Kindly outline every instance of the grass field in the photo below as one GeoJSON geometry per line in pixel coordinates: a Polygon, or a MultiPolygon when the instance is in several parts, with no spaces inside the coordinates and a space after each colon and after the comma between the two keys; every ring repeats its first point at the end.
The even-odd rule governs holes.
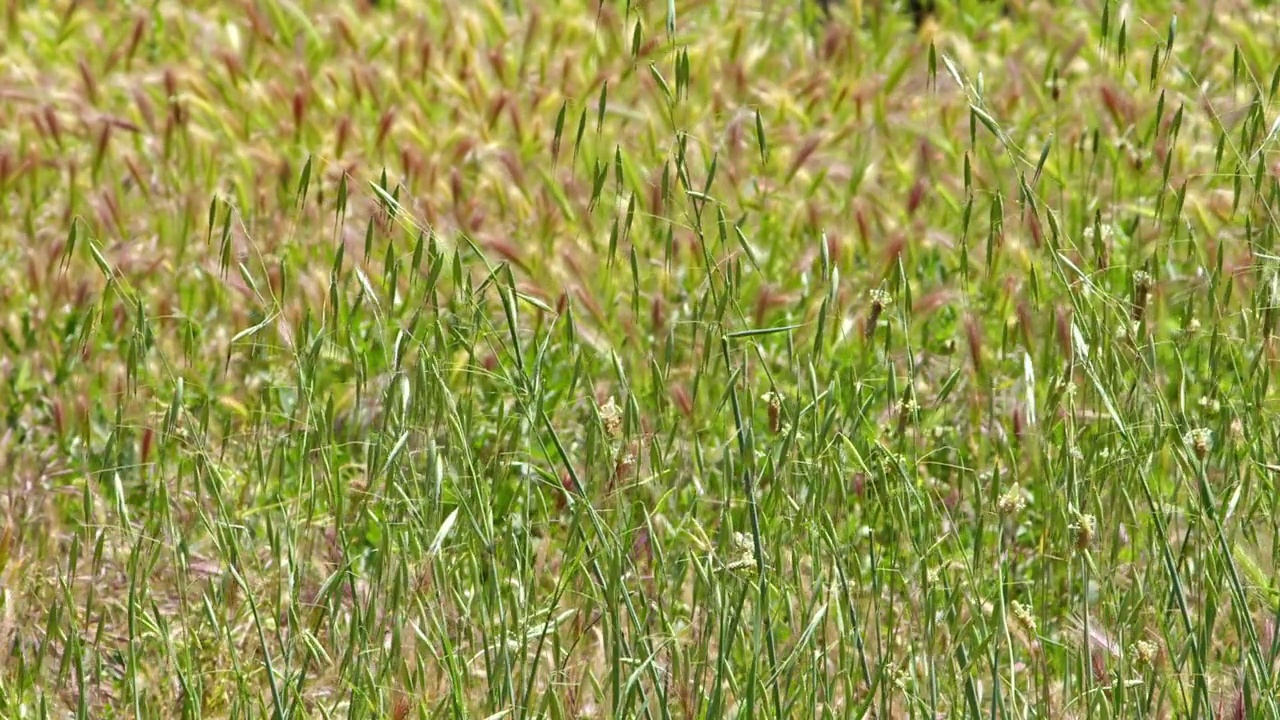
{"type": "Polygon", "coordinates": [[[1279,428],[1273,373],[1280,358],[1280,10],[1238,0],[1200,2],[944,3],[920,31],[886,3],[846,0],[822,11],[788,0],[370,2],[7,2],[0,67],[0,718],[1135,718],[1280,717],[1279,428]]]}

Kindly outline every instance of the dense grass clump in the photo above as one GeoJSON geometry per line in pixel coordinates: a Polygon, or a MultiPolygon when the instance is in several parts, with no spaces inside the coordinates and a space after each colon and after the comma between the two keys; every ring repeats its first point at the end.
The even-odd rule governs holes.
{"type": "Polygon", "coordinates": [[[159,2],[8,5],[0,79],[0,303],[0,718],[453,718],[1276,717],[1280,439],[1275,371],[1280,300],[1280,13],[1245,2],[940,3],[918,29],[889,3],[718,2],[474,3],[159,2]]]}

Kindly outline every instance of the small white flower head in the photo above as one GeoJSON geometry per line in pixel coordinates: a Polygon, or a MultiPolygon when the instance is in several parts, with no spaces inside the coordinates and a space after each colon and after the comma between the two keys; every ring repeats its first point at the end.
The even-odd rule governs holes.
{"type": "Polygon", "coordinates": [[[1148,301],[1154,281],[1151,275],[1145,271],[1139,270],[1133,273],[1132,279],[1134,292],[1132,302],[1132,312],[1135,321],[1141,320],[1145,313],[1148,301]]]}
{"type": "Polygon", "coordinates": [[[1208,413],[1214,415],[1218,414],[1221,409],[1221,401],[1216,398],[1212,398],[1208,396],[1202,396],[1198,401],[1199,407],[1208,413]]]}
{"type": "Polygon", "coordinates": [[[783,424],[781,421],[781,411],[783,400],[783,395],[779,392],[771,390],[762,396],[761,400],[767,404],[770,430],[775,433],[779,433],[783,424]]]}
{"type": "Polygon", "coordinates": [[[1142,270],[1134,271],[1132,278],[1135,290],[1140,296],[1150,290],[1153,284],[1153,279],[1150,274],[1142,270]]]}
{"type": "Polygon", "coordinates": [[[616,403],[613,397],[609,397],[605,403],[599,409],[600,418],[606,433],[611,438],[616,438],[621,430],[622,422],[622,414],[621,410],[616,403]]]}
{"type": "Polygon", "coordinates": [[[1145,640],[1138,640],[1133,646],[1131,651],[1135,664],[1141,668],[1147,668],[1153,666],[1159,654],[1159,649],[1156,644],[1145,640]]]}
{"type": "Polygon", "coordinates": [[[1014,482],[997,501],[997,510],[1001,515],[1012,516],[1021,512],[1026,506],[1026,502],[1019,484],[1014,482]]]}
{"type": "Polygon", "coordinates": [[[911,678],[909,670],[905,667],[900,666],[896,661],[888,661],[884,668],[885,676],[899,692],[907,692],[909,682],[911,678]]]}
{"type": "Polygon", "coordinates": [[[754,547],[754,542],[751,536],[741,532],[733,532],[733,554],[731,559],[724,565],[724,569],[730,571],[744,571],[749,572],[757,569],[754,547]]]}
{"type": "Polygon", "coordinates": [[[877,312],[891,305],[893,301],[891,296],[888,292],[881,288],[877,288],[869,291],[869,296],[872,306],[877,312]]]}
{"type": "Polygon", "coordinates": [[[882,288],[877,288],[869,291],[868,295],[870,302],[869,314],[864,331],[864,337],[869,340],[875,332],[877,326],[883,310],[892,303],[892,298],[889,293],[882,288]]]}
{"type": "Polygon", "coordinates": [[[1141,329],[1141,322],[1137,320],[1124,321],[1116,327],[1114,334],[1115,340],[1123,340],[1130,337],[1137,337],[1141,329]]]}
{"type": "Polygon", "coordinates": [[[1099,225],[1100,230],[1100,234],[1095,230],[1095,226],[1091,224],[1085,227],[1082,234],[1084,240],[1092,242],[1097,236],[1104,242],[1110,240],[1113,234],[1113,228],[1109,222],[1104,222],[1099,225]]]}
{"type": "Polygon", "coordinates": [[[1038,628],[1036,619],[1030,608],[1015,600],[1010,603],[1010,611],[1016,623],[1029,635],[1033,637],[1037,636],[1038,628]]]}
{"type": "Polygon", "coordinates": [[[1083,551],[1088,549],[1091,545],[1096,534],[1097,526],[1096,518],[1090,514],[1084,514],[1074,510],[1075,518],[1075,522],[1070,526],[1075,538],[1075,545],[1077,550],[1083,551]]]}
{"type": "Polygon", "coordinates": [[[1183,440],[1192,450],[1198,459],[1204,460],[1212,448],[1212,432],[1210,429],[1201,427],[1190,430],[1184,435],[1183,440]]]}
{"type": "Polygon", "coordinates": [[[624,448],[619,453],[615,465],[615,477],[620,478],[625,478],[631,475],[635,468],[636,460],[636,456],[633,450],[629,448],[624,448]]]}

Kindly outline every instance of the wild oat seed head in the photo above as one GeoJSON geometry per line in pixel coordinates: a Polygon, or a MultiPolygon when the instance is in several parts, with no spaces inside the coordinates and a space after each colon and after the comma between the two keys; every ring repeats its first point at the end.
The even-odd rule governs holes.
{"type": "Polygon", "coordinates": [[[1025,508],[1026,502],[1018,483],[1014,483],[997,501],[997,509],[1000,514],[1012,516],[1017,514],[1025,508]]]}
{"type": "Polygon", "coordinates": [[[1196,428],[1189,431],[1184,435],[1183,440],[1191,448],[1198,459],[1203,460],[1212,448],[1212,431],[1207,428],[1196,428]]]}

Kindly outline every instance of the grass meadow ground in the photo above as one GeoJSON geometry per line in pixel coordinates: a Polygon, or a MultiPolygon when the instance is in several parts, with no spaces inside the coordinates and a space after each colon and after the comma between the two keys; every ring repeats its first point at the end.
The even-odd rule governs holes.
{"type": "Polygon", "coordinates": [[[1238,0],[1200,2],[947,3],[916,33],[909,16],[868,0],[817,8],[781,0],[357,2],[6,2],[0,70],[0,628],[0,718],[1002,718],[1277,717],[1280,592],[1275,575],[1280,464],[1276,371],[1280,307],[1280,10],[1238,0]]]}

